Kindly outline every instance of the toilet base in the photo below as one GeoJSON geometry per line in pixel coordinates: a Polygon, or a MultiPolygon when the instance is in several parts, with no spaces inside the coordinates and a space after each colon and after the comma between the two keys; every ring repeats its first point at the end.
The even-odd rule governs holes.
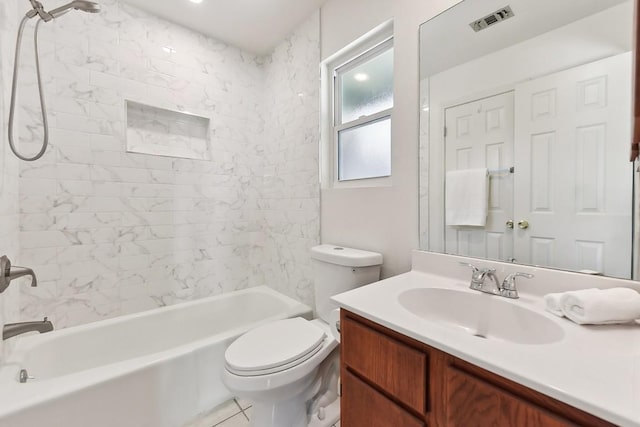
{"type": "Polygon", "coordinates": [[[276,426],[299,427],[332,427],[340,418],[340,399],[338,398],[333,402],[327,406],[320,409],[314,413],[309,421],[307,421],[306,406],[303,398],[297,398],[284,402],[280,402],[276,404],[258,403],[253,404],[250,425],[252,427],[272,427],[276,426]]]}
{"type": "Polygon", "coordinates": [[[340,400],[338,396],[334,402],[314,413],[308,423],[308,427],[331,427],[340,420],[340,400]]]}
{"type": "Polygon", "coordinates": [[[261,402],[257,402],[253,404],[250,425],[252,427],[272,427],[279,426],[302,427],[307,427],[307,419],[305,401],[303,397],[296,397],[288,400],[275,403],[261,402]]]}
{"type": "Polygon", "coordinates": [[[253,399],[253,406],[250,427],[332,427],[340,418],[340,400],[338,395],[339,349],[335,349],[312,374],[280,390],[273,390],[267,395],[261,393],[251,396],[245,396],[253,399]]]}

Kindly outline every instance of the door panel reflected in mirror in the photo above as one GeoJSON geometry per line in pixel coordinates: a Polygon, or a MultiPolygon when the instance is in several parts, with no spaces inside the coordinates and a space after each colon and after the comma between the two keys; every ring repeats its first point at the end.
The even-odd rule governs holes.
{"type": "Polygon", "coordinates": [[[513,0],[508,4],[513,16],[500,14],[504,0],[466,0],[421,26],[420,245],[427,250],[626,278],[634,277],[633,163],[628,162],[631,138],[633,1],[629,0],[513,0]]]}

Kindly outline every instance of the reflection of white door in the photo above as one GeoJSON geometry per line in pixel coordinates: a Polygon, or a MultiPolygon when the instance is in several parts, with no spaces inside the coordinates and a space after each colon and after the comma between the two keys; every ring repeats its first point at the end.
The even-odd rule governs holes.
{"type": "Polygon", "coordinates": [[[630,53],[609,58],[520,84],[516,87],[515,208],[514,256],[520,262],[576,270],[587,269],[618,277],[629,277],[631,270],[632,224],[632,165],[626,161],[629,151],[631,90],[630,73],[630,53]],[[528,220],[529,228],[518,229],[518,220],[528,220]]]}
{"type": "MultiPolygon", "coordinates": [[[[446,134],[445,139],[445,159],[446,171],[476,168],[487,168],[491,170],[509,169],[513,164],[514,118],[514,92],[509,92],[445,109],[446,134]]],[[[486,227],[446,227],[445,238],[445,251],[449,253],[503,260],[510,258],[512,251],[512,232],[504,225],[512,217],[513,201],[513,177],[508,173],[498,173],[490,175],[489,209],[486,227]]]]}

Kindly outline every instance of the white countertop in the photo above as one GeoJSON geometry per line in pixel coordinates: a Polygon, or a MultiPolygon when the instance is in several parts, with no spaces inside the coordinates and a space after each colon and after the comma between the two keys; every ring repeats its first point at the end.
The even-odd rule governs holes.
{"type": "MultiPolygon", "coordinates": [[[[640,427],[640,325],[592,326],[580,326],[545,312],[541,295],[526,290],[535,289],[535,285],[521,286],[520,299],[514,300],[487,295],[487,298],[497,298],[534,310],[555,321],[564,330],[564,338],[557,342],[541,345],[516,344],[503,341],[477,338],[464,331],[418,317],[400,305],[397,298],[400,293],[408,289],[432,287],[474,292],[468,289],[469,282],[459,278],[427,273],[429,263],[416,263],[416,256],[424,256],[414,253],[414,269],[410,272],[335,296],[333,300],[341,307],[428,345],[443,351],[618,425],[640,427]]],[[[608,286],[616,285],[615,279],[587,278],[583,283],[592,286],[591,280],[600,280],[608,286]]],[[[575,278],[579,280],[585,276],[559,272],[559,278],[575,278]]],[[[541,271],[538,269],[516,266],[517,271],[541,271]]],[[[493,263],[475,260],[476,264],[483,266],[493,263]]],[[[622,281],[629,285],[638,282],[622,281]]],[[[451,257],[456,264],[459,258],[451,257]]],[[[547,283],[540,288],[549,288],[547,283]]]]}

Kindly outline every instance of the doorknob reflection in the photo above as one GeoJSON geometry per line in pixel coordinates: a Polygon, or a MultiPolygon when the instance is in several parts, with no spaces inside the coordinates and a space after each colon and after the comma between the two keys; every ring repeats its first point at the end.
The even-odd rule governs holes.
{"type": "Polygon", "coordinates": [[[526,220],[520,220],[518,223],[518,227],[521,229],[527,229],[529,226],[529,222],[526,220]]]}

